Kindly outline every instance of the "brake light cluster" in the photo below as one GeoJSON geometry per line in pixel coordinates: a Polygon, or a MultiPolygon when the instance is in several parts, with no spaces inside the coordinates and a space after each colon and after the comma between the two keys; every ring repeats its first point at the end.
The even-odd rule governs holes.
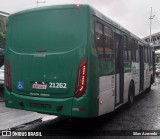
{"type": "Polygon", "coordinates": [[[75,6],[80,7],[82,5],[80,4],[75,4],[75,6]]]}
{"type": "Polygon", "coordinates": [[[84,59],[79,65],[77,76],[76,84],[75,93],[75,97],[78,98],[84,95],[86,88],[86,86],[87,82],[86,84],[87,80],[87,66],[88,60],[86,59],[84,59]]]}
{"type": "Polygon", "coordinates": [[[11,92],[12,91],[11,86],[10,72],[10,65],[8,60],[6,61],[5,70],[6,83],[6,87],[9,92],[11,92]]]}

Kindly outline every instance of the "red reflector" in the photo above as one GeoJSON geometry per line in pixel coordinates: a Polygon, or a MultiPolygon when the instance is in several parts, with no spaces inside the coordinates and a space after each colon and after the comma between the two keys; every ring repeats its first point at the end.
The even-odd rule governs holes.
{"type": "Polygon", "coordinates": [[[80,4],[74,4],[78,7],[80,7],[82,5],[80,4]]]}
{"type": "Polygon", "coordinates": [[[79,65],[77,76],[76,84],[75,91],[75,97],[78,98],[82,96],[82,94],[83,96],[86,90],[86,86],[87,82],[86,84],[87,80],[87,60],[88,62],[87,58],[83,60],[79,65]]]}
{"type": "Polygon", "coordinates": [[[10,72],[10,65],[8,59],[6,62],[5,69],[5,73],[6,81],[5,79],[6,84],[5,82],[7,90],[10,92],[12,91],[11,86],[10,72]]]}
{"type": "Polygon", "coordinates": [[[84,108],[79,108],[79,111],[86,111],[88,109],[84,108]]]}
{"type": "Polygon", "coordinates": [[[36,52],[43,52],[47,51],[43,49],[40,49],[36,50],[36,52]]]}

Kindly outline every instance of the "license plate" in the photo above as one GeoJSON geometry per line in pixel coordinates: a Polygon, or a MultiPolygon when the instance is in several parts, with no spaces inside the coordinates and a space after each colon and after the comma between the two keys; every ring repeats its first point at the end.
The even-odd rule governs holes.
{"type": "Polygon", "coordinates": [[[32,87],[34,89],[40,89],[44,90],[47,89],[47,85],[41,84],[33,84],[32,87]]]}

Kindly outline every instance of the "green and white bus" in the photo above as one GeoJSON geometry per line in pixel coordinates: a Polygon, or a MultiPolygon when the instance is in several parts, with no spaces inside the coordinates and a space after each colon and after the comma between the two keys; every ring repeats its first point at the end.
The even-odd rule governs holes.
{"type": "Polygon", "coordinates": [[[9,107],[43,113],[73,117],[96,117],[113,111],[122,105],[128,102],[130,106],[133,102],[135,97],[143,91],[150,88],[153,81],[153,56],[154,52],[149,46],[149,45],[134,35],[118,24],[108,18],[93,8],[87,5],[62,5],[58,6],[51,6],[22,11],[14,14],[9,17],[5,55],[5,103],[7,107],[9,107]]]}

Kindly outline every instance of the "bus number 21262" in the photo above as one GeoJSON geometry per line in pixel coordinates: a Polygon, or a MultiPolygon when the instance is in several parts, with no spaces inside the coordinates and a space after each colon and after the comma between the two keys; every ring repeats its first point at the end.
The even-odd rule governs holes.
{"type": "Polygon", "coordinates": [[[57,83],[49,82],[49,88],[65,88],[66,89],[67,88],[67,84],[65,83],[57,83]]]}

